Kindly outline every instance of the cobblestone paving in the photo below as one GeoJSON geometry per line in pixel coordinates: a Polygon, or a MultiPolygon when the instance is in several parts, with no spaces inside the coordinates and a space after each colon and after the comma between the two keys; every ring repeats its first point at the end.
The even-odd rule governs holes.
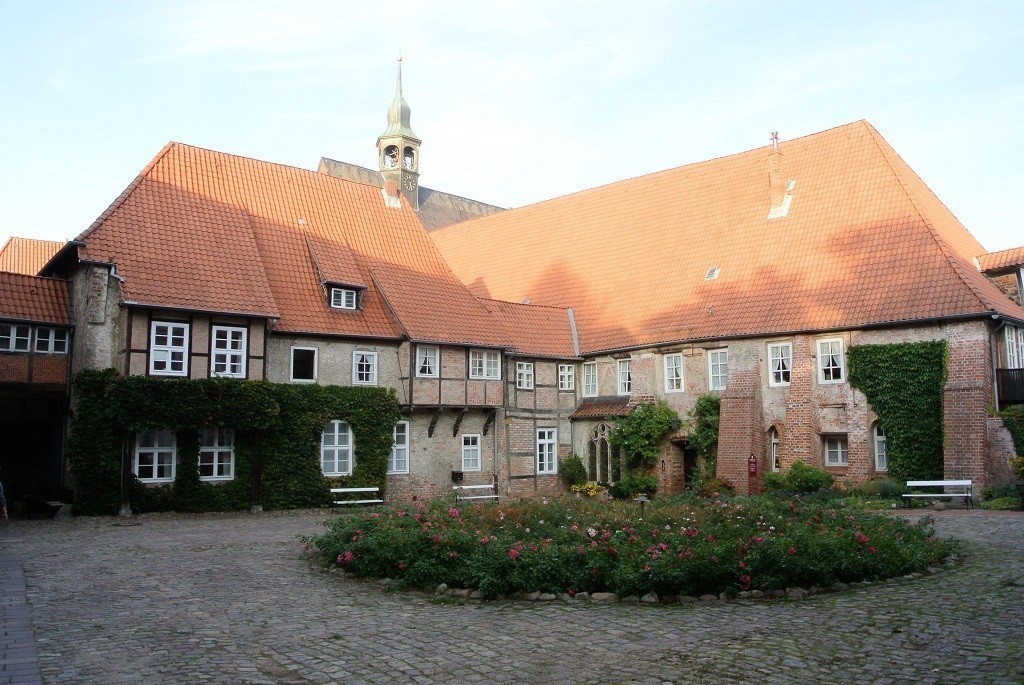
{"type": "Polygon", "coordinates": [[[0,543],[22,558],[40,672],[45,683],[555,683],[1024,683],[1024,514],[950,511],[936,515],[939,533],[971,539],[963,565],[936,575],[789,601],[733,601],[664,606],[506,602],[492,603],[442,601],[417,593],[382,593],[379,585],[323,573],[295,539],[298,534],[319,532],[324,512],[192,516],[172,515],[142,516],[123,526],[115,519],[77,519],[69,521],[15,521],[0,532],[0,543]]]}

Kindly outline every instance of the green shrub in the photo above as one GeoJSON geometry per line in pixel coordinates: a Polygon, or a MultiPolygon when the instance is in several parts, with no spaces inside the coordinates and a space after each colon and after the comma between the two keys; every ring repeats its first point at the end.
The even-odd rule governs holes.
{"type": "Polygon", "coordinates": [[[631,500],[643,493],[651,496],[655,494],[658,484],[658,479],[656,475],[637,475],[631,474],[609,486],[608,490],[613,498],[623,500],[631,500]]]}
{"type": "Polygon", "coordinates": [[[662,400],[652,404],[642,404],[637,406],[625,417],[619,420],[610,436],[611,444],[619,447],[626,459],[626,465],[630,470],[644,471],[655,466],[660,453],[660,445],[663,438],[670,432],[672,423],[679,420],[678,414],[662,400]]]}
{"type": "Polygon", "coordinates": [[[651,501],[641,521],[635,503],[569,498],[494,506],[470,505],[455,508],[447,501],[381,507],[373,511],[345,512],[328,522],[326,532],[305,539],[319,550],[326,565],[335,565],[363,577],[391,578],[398,586],[433,588],[442,582],[454,587],[479,589],[487,598],[523,591],[576,593],[608,591],[637,596],[650,592],[690,595],[809,586],[902,576],[942,562],[954,547],[952,542],[935,538],[928,517],[913,525],[903,519],[768,497],[753,497],[738,501],[694,501],[676,495],[651,501]]]}
{"type": "Polygon", "coordinates": [[[1017,496],[1011,497],[999,497],[983,501],[980,505],[982,509],[991,510],[1016,510],[1020,509],[1021,503],[1021,499],[1017,496]]]}
{"type": "Polygon", "coordinates": [[[582,485],[587,482],[587,474],[586,469],[581,459],[577,454],[573,453],[559,464],[558,470],[561,479],[566,488],[582,485]]]}
{"type": "Polygon", "coordinates": [[[981,493],[982,501],[1004,498],[1018,498],[1019,503],[1019,495],[1015,484],[1011,483],[1002,483],[998,484],[988,485],[982,488],[981,493]]]}
{"type": "Polygon", "coordinates": [[[834,476],[821,469],[805,465],[800,461],[796,461],[786,473],[773,473],[765,474],[762,478],[762,489],[767,492],[795,493],[804,494],[834,489],[834,476]]]}
{"type": "Polygon", "coordinates": [[[713,477],[699,481],[696,493],[699,497],[708,498],[717,498],[723,496],[732,496],[735,492],[735,487],[727,480],[716,477],[713,477]]]}
{"type": "Polygon", "coordinates": [[[856,497],[879,499],[899,499],[907,490],[905,484],[896,482],[886,479],[878,479],[869,481],[849,487],[846,491],[847,494],[856,497]]]}

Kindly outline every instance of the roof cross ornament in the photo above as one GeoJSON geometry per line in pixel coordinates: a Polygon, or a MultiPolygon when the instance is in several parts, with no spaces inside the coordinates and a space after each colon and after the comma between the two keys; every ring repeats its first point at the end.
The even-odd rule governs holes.
{"type": "Polygon", "coordinates": [[[772,131],[770,138],[773,149],[777,150],[779,142],[779,136],[778,131],[772,131]]]}

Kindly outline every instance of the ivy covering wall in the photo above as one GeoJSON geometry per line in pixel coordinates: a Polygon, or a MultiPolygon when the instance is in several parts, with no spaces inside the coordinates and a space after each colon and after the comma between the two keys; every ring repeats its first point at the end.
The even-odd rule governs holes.
{"type": "Polygon", "coordinates": [[[1004,425],[1010,433],[1013,441],[1016,455],[1024,456],[1024,405],[1015,405],[1002,410],[999,414],[1004,425]]]}
{"type": "Polygon", "coordinates": [[[849,351],[849,379],[852,386],[862,391],[877,415],[885,434],[889,476],[896,481],[912,479],[933,480],[943,478],[943,391],[946,375],[948,349],[945,340],[925,342],[852,346],[849,351]]]}
{"type": "Polygon", "coordinates": [[[308,385],[288,385],[226,379],[157,379],[140,376],[123,377],[109,370],[81,372],[74,380],[75,405],[67,447],[68,462],[75,484],[77,514],[111,514],[119,511],[121,495],[122,445],[126,433],[170,429],[176,432],[177,462],[173,484],[145,485],[132,476],[131,499],[133,512],[242,510],[250,508],[254,444],[261,443],[261,500],[265,510],[324,506],[329,502],[332,483],[344,487],[384,487],[394,425],[402,417],[394,393],[388,389],[308,385]],[[200,431],[220,427],[235,430],[234,480],[222,482],[201,482],[198,471],[200,431]],[[355,467],[351,476],[329,479],[323,476],[320,463],[320,436],[326,424],[334,419],[348,422],[353,434],[355,467]]]}

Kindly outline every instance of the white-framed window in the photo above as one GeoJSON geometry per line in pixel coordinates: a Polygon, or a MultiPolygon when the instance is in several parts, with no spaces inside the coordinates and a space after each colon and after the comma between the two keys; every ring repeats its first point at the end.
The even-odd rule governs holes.
{"type": "Polygon", "coordinates": [[[1004,339],[1006,352],[1007,366],[1006,368],[1011,369],[1021,368],[1024,364],[1024,330],[1019,330],[1013,326],[1007,326],[1004,330],[1004,339]]]}
{"type": "Polygon", "coordinates": [[[439,377],[439,348],[436,346],[418,345],[416,349],[416,375],[419,377],[430,377],[435,378],[439,377]]]}
{"type": "Polygon", "coordinates": [[[665,392],[681,392],[684,390],[683,367],[683,357],[681,353],[673,353],[664,356],[665,388],[665,392]]]}
{"type": "Polygon", "coordinates": [[[480,434],[462,434],[462,471],[477,471],[481,470],[481,455],[480,434]]]}
{"type": "Polygon", "coordinates": [[[825,436],[824,439],[825,467],[843,467],[848,465],[848,442],[846,436],[825,436]]]}
{"type": "Polygon", "coordinates": [[[409,474],[410,425],[409,421],[400,421],[395,424],[393,431],[393,446],[389,456],[388,469],[388,474],[409,474]]]}
{"type": "Polygon", "coordinates": [[[341,288],[333,286],[330,290],[330,306],[333,308],[353,310],[357,308],[358,297],[356,291],[352,289],[341,288]]]}
{"type": "Polygon", "coordinates": [[[200,437],[199,468],[200,479],[205,481],[230,480],[234,478],[234,429],[222,428],[203,430],[200,437]]]}
{"type": "Polygon", "coordinates": [[[327,424],[322,434],[321,453],[322,472],[326,476],[344,476],[351,475],[353,470],[353,437],[350,427],[345,421],[333,420],[327,424]]]}
{"type": "Polygon", "coordinates": [[[573,391],[575,388],[575,367],[571,364],[558,364],[558,386],[560,391],[573,391]]]}
{"type": "Polygon", "coordinates": [[[63,354],[67,353],[68,333],[67,329],[48,327],[37,327],[35,330],[35,341],[34,348],[36,352],[58,354],[63,354]]]}
{"type": "Polygon", "coordinates": [[[708,384],[709,390],[716,391],[724,390],[727,384],[728,378],[728,348],[708,350],[708,384]]]}
{"type": "Polygon", "coordinates": [[[769,432],[769,461],[772,472],[778,473],[781,469],[780,458],[780,448],[781,446],[778,431],[773,427],[769,432]]]}
{"type": "Polygon", "coordinates": [[[791,379],[792,357],[792,347],[791,343],[773,343],[768,346],[769,368],[769,386],[786,386],[790,385],[791,379]]]}
{"type": "Polygon", "coordinates": [[[629,395],[631,392],[631,359],[622,359],[617,361],[617,393],[620,395],[629,395]]]}
{"type": "Polygon", "coordinates": [[[818,340],[818,379],[820,383],[837,383],[844,381],[844,367],[843,344],[841,338],[818,340]]]}
{"type": "Polygon", "coordinates": [[[582,395],[585,397],[593,397],[598,395],[598,385],[597,366],[596,362],[587,362],[582,365],[583,373],[583,388],[582,395]]]}
{"type": "Polygon", "coordinates": [[[170,482],[174,480],[176,461],[176,442],[174,430],[152,430],[143,432],[137,434],[134,461],[134,472],[140,481],[147,482],[170,482]]]}
{"type": "Polygon", "coordinates": [[[29,347],[31,332],[31,328],[26,325],[0,324],[0,351],[10,351],[25,352],[29,351],[29,347]]]}
{"type": "Polygon", "coordinates": [[[150,348],[150,361],[149,370],[151,375],[183,376],[187,375],[187,359],[189,339],[189,324],[158,321],[153,321],[151,325],[150,348]]]}
{"type": "Polygon", "coordinates": [[[497,351],[475,349],[470,351],[470,366],[469,375],[471,379],[483,379],[492,380],[501,378],[500,366],[501,360],[501,354],[497,351]]]}
{"type": "Polygon", "coordinates": [[[247,329],[243,327],[225,326],[213,326],[211,338],[212,375],[239,378],[245,378],[246,372],[246,361],[247,329]]]}
{"type": "Polygon", "coordinates": [[[516,387],[520,389],[534,389],[534,364],[531,362],[516,362],[516,387]]]}
{"type": "Polygon", "coordinates": [[[298,347],[291,347],[291,381],[307,383],[315,382],[317,378],[317,363],[318,352],[316,348],[298,347]]]}
{"type": "Polygon", "coordinates": [[[354,384],[367,385],[377,385],[377,353],[365,351],[353,351],[352,374],[352,380],[354,384]]]}
{"type": "Polygon", "coordinates": [[[888,471],[887,452],[886,437],[880,424],[876,422],[873,427],[872,432],[873,443],[875,462],[875,471],[888,471]]]}
{"type": "Polygon", "coordinates": [[[553,474],[557,473],[557,430],[552,428],[538,428],[536,435],[536,464],[537,474],[553,474]]]}

